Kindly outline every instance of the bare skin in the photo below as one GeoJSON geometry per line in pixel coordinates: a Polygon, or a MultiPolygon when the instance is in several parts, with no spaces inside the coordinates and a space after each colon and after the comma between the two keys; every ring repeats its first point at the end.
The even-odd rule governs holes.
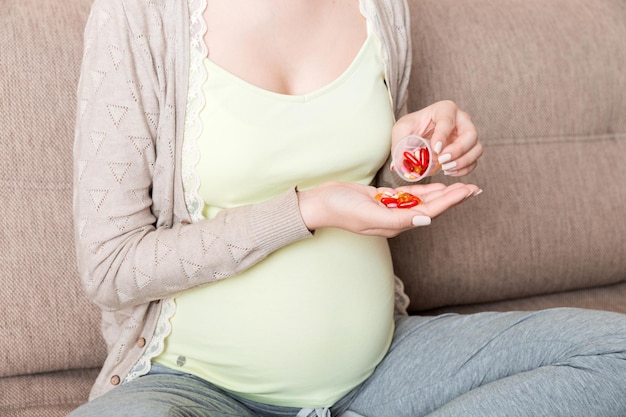
{"type": "Polygon", "coordinates": [[[211,0],[204,14],[207,24],[206,40],[211,61],[252,84],[267,90],[283,94],[298,95],[309,93],[329,84],[348,68],[367,37],[366,22],[359,10],[357,0],[211,0]]]}

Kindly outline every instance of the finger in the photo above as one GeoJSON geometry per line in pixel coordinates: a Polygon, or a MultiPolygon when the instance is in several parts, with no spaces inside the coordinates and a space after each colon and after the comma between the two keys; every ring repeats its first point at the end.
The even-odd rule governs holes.
{"type": "Polygon", "coordinates": [[[427,115],[429,111],[428,106],[427,108],[408,114],[397,120],[392,129],[392,135],[393,143],[406,136],[416,134],[423,137],[423,133],[428,130],[431,123],[431,117],[427,115]]]}
{"type": "Polygon", "coordinates": [[[461,114],[457,119],[455,139],[449,142],[443,150],[442,150],[438,159],[441,164],[457,159],[479,145],[478,137],[476,129],[467,113],[459,112],[461,114]]]}
{"type": "Polygon", "coordinates": [[[457,187],[443,192],[438,196],[427,201],[423,205],[417,206],[418,211],[426,215],[431,218],[433,218],[441,214],[452,207],[462,202],[472,195],[479,192],[479,188],[474,185],[468,185],[464,187],[457,187]]]}
{"type": "Polygon", "coordinates": [[[483,152],[483,148],[480,143],[476,143],[474,147],[470,148],[468,151],[461,155],[456,159],[446,162],[441,165],[441,169],[443,170],[446,175],[450,175],[458,173],[462,171],[466,173],[470,171],[463,171],[467,169],[466,168],[474,166],[478,159],[482,156],[483,152]]]}
{"type": "Polygon", "coordinates": [[[435,121],[435,127],[434,127],[431,139],[432,148],[436,154],[440,154],[442,150],[446,145],[448,139],[452,132],[454,128],[454,120],[449,117],[445,117],[435,121]]]}
{"type": "Polygon", "coordinates": [[[428,202],[440,197],[449,192],[461,188],[466,188],[467,186],[466,184],[459,182],[452,184],[439,189],[435,189],[427,193],[420,194],[420,197],[423,202],[428,202]]]}
{"type": "Polygon", "coordinates": [[[457,123],[458,113],[459,113],[458,108],[454,102],[445,100],[447,101],[436,102],[433,106],[433,114],[432,118],[435,125],[432,133],[431,142],[434,150],[436,154],[439,154],[446,145],[457,123]]]}
{"type": "Polygon", "coordinates": [[[392,237],[396,236],[402,232],[410,229],[416,226],[430,224],[430,219],[424,213],[416,213],[411,210],[395,208],[384,208],[384,212],[377,213],[370,218],[371,224],[377,225],[364,231],[365,234],[378,235],[376,236],[392,237]]]}
{"type": "Polygon", "coordinates": [[[463,169],[462,169],[455,171],[449,171],[445,172],[444,171],[445,175],[456,178],[465,176],[472,172],[477,166],[479,162],[474,162],[474,163],[463,169]]]}

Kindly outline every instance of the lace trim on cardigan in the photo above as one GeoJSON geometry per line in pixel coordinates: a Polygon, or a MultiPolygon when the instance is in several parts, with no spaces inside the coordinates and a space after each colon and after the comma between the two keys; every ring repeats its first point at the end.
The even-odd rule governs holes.
{"type": "MultiPolygon", "coordinates": [[[[375,6],[371,0],[360,0],[359,3],[361,14],[365,17],[368,27],[368,31],[372,30],[376,37],[381,40],[381,42],[378,43],[380,47],[379,53],[384,64],[385,79],[389,80],[389,71],[390,57],[387,43],[382,41],[384,39],[379,19],[376,14],[376,10],[375,6]]],[[[386,13],[391,13],[388,9],[386,13]]]]}
{"type": "Polygon", "coordinates": [[[123,383],[126,383],[144,375],[148,374],[151,368],[151,360],[159,355],[163,352],[165,339],[171,332],[171,324],[170,320],[176,311],[176,306],[174,298],[168,298],[161,301],[162,306],[154,333],[143,354],[124,379],[123,383]]]}
{"type": "Polygon", "coordinates": [[[208,52],[204,37],[207,28],[203,17],[203,13],[207,4],[207,0],[190,0],[190,8],[195,11],[191,14],[191,39],[189,73],[189,84],[184,137],[182,151],[182,177],[185,200],[192,222],[196,222],[203,219],[202,211],[204,207],[204,202],[199,193],[200,180],[195,168],[200,158],[197,142],[203,131],[203,124],[199,114],[206,103],[202,91],[203,86],[207,78],[207,73],[203,61],[208,52]]]}
{"type": "MultiPolygon", "coordinates": [[[[199,114],[204,105],[204,97],[201,90],[206,78],[206,72],[202,61],[206,55],[207,49],[204,39],[206,26],[203,16],[208,0],[189,0],[190,22],[190,52],[188,94],[182,156],[182,173],[185,201],[191,218],[194,222],[202,219],[202,211],[204,203],[198,192],[199,182],[195,167],[199,159],[197,140],[201,134],[203,129],[199,114]]],[[[127,375],[123,382],[125,383],[144,375],[150,371],[152,359],[161,354],[164,349],[165,340],[171,332],[171,319],[177,309],[174,297],[161,300],[162,305],[154,333],[143,354],[127,375]]]]}

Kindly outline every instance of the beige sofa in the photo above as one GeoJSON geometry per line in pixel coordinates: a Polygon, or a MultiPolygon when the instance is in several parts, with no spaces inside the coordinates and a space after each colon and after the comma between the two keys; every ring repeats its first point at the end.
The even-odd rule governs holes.
{"type": "MultiPolygon", "coordinates": [[[[416,109],[439,99],[452,99],[473,115],[486,151],[479,168],[467,180],[480,184],[485,193],[435,220],[432,225],[391,240],[395,264],[412,298],[411,313],[435,314],[442,311],[472,312],[482,310],[536,309],[563,305],[626,311],[626,41],[626,3],[622,0],[413,0],[414,66],[411,87],[411,108],[416,109]]],[[[0,15],[0,246],[0,416],[64,416],[85,399],[106,353],[99,332],[99,312],[84,298],[75,270],[71,210],[72,188],[72,150],[76,84],[82,47],[81,34],[92,0],[6,0],[0,15]]]]}

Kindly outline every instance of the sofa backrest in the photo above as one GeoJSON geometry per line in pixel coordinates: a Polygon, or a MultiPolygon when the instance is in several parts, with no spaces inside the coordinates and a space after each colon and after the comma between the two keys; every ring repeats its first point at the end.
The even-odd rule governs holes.
{"type": "MultiPolygon", "coordinates": [[[[409,107],[416,110],[438,100],[452,99],[472,115],[486,150],[477,170],[463,181],[478,183],[485,193],[436,219],[432,225],[400,236],[391,242],[397,274],[404,280],[412,302],[412,311],[530,296],[626,281],[626,119],[626,3],[622,0],[466,0],[409,0],[412,10],[413,64],[409,107]]],[[[435,180],[448,181],[442,174],[435,180]]]]}
{"type": "Polygon", "coordinates": [[[72,154],[76,87],[82,48],[82,35],[91,0],[9,0],[3,3],[0,18],[0,132],[1,139],[0,158],[0,376],[19,375],[75,368],[100,367],[105,352],[99,329],[99,314],[84,296],[76,272],[72,222],[72,154]]]}
{"type": "MultiPolygon", "coordinates": [[[[626,281],[626,227],[623,218],[626,211],[626,73],[626,6],[622,0],[551,0],[412,0],[414,56],[410,105],[414,110],[440,99],[452,99],[473,115],[486,150],[478,170],[467,179],[482,186],[486,193],[435,220],[432,226],[399,236],[391,242],[397,274],[404,279],[415,311],[443,306],[488,301],[626,281]]],[[[99,312],[86,300],[76,275],[71,213],[72,187],[72,151],[76,86],[82,49],[82,33],[92,0],[7,0],[0,17],[0,203],[0,376],[100,366],[105,354],[99,328],[99,312]]]]}

